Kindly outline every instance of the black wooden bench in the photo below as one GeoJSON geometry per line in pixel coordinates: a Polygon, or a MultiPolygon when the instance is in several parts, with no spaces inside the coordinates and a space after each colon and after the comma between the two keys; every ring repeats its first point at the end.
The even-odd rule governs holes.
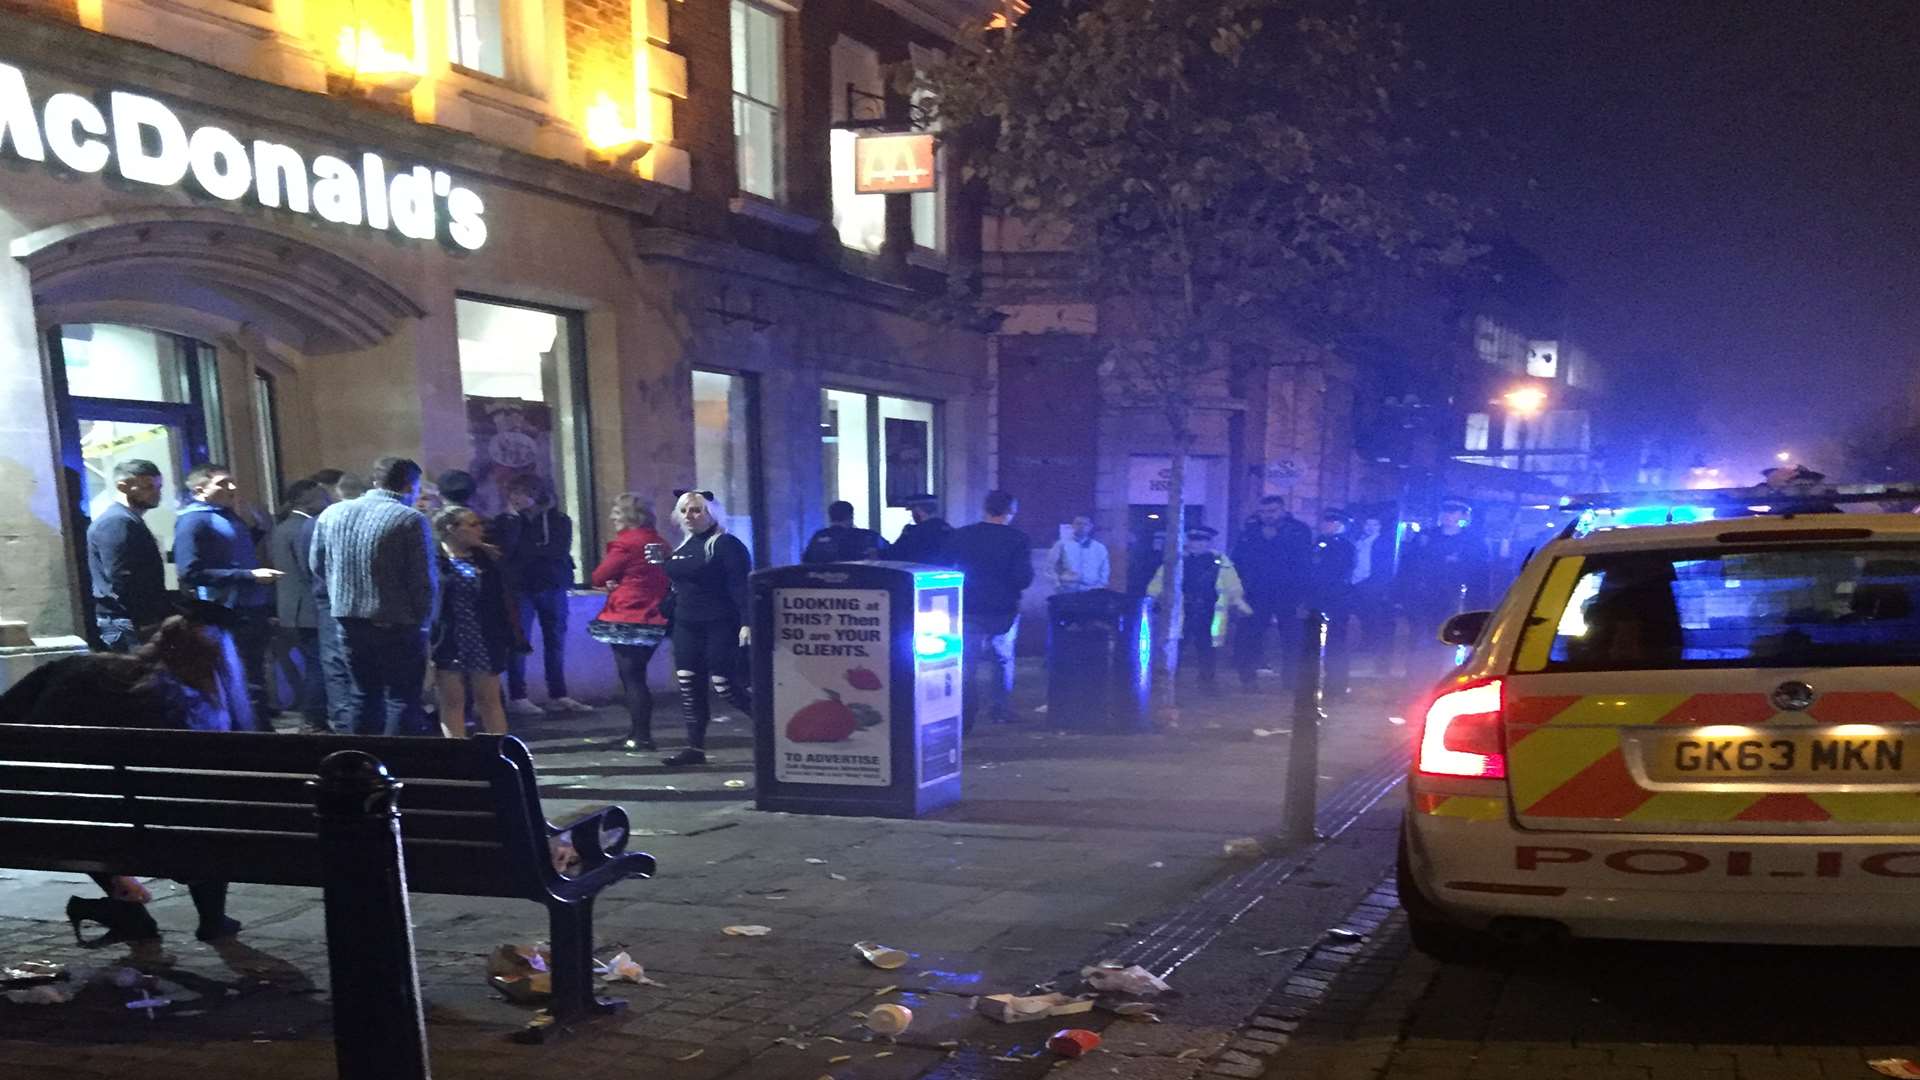
{"type": "Polygon", "coordinates": [[[556,827],[542,813],[532,761],[525,745],[511,736],[479,736],[465,740],[230,733],[0,724],[0,865],[22,869],[323,887],[312,782],[323,759],[339,750],[365,750],[404,784],[399,803],[407,889],[412,892],[527,899],[548,907],[551,935],[552,1023],[560,1027],[625,1005],[593,992],[592,909],[595,895],[620,880],[653,875],[654,857],[625,849],[630,827],[624,810],[612,806],[556,827]],[[581,861],[572,875],[555,870],[549,842],[567,833],[581,861]]]}

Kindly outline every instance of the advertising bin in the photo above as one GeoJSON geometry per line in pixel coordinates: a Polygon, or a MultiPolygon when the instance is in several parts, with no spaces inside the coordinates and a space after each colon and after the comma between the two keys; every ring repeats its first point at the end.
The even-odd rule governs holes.
{"type": "Polygon", "coordinates": [[[961,705],[964,648],[961,627],[962,573],[951,569],[904,563],[872,561],[770,568],[752,575],[756,786],[756,805],[760,810],[912,818],[957,800],[961,794],[961,705]]]}
{"type": "Polygon", "coordinates": [[[1148,599],[1107,589],[1055,594],[1048,601],[1047,705],[1049,725],[1058,728],[1094,731],[1142,731],[1151,727],[1148,700],[1151,684],[1148,599]]]}

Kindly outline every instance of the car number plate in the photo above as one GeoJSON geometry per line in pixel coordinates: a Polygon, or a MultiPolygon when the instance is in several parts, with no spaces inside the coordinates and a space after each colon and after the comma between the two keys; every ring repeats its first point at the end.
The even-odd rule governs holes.
{"type": "Polygon", "coordinates": [[[1905,734],[1845,735],[1815,730],[1766,732],[1733,736],[1673,735],[1660,737],[1646,761],[1650,779],[1667,782],[1742,780],[1784,780],[1845,783],[1902,782],[1920,778],[1920,759],[1916,759],[1913,771],[1907,771],[1905,734]]]}

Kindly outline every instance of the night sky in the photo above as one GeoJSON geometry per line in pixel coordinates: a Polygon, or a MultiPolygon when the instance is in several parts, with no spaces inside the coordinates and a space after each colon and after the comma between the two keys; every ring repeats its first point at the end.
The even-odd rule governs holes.
{"type": "Polygon", "coordinates": [[[1691,382],[1707,393],[1714,458],[1748,477],[1782,447],[1831,469],[1831,442],[1880,406],[1908,399],[1920,382],[1920,46],[1920,3],[1915,0],[1579,0],[1418,0],[1409,22],[1416,53],[1452,76],[1466,97],[1453,111],[1483,124],[1514,158],[1489,170],[1504,229],[1542,255],[1567,281],[1575,328],[1623,385],[1657,409],[1661,389],[1691,382]]]}

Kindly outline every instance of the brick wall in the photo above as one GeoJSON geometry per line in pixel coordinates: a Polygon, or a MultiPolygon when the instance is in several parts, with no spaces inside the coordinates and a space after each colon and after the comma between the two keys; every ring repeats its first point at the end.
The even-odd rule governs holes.
{"type": "Polygon", "coordinates": [[[731,114],[730,6],[727,0],[690,0],[670,6],[670,31],[675,50],[687,59],[688,97],[675,105],[675,142],[690,153],[692,161],[692,192],[697,198],[723,203],[737,193],[731,114]]]}
{"type": "Polygon", "coordinates": [[[564,0],[568,75],[575,114],[581,114],[596,101],[598,93],[607,89],[629,123],[635,123],[633,93],[633,13],[631,0],[564,0]],[[626,94],[613,91],[614,87],[627,88],[626,94]]]}
{"type": "Polygon", "coordinates": [[[1094,359],[1087,338],[1069,335],[1001,336],[998,367],[1000,450],[999,486],[1022,499],[1016,525],[1025,529],[1036,544],[1051,544],[1057,535],[1057,525],[1071,515],[1095,509],[1100,445],[1090,435],[1099,429],[1100,399],[1094,359]]]}

